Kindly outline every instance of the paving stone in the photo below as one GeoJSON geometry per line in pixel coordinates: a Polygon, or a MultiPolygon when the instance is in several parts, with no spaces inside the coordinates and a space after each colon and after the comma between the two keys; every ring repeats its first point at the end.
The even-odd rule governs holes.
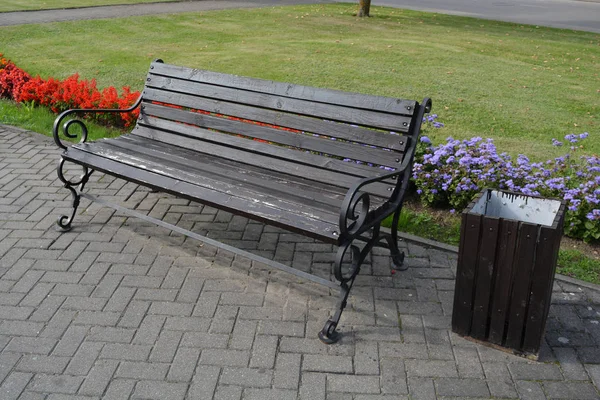
{"type": "Polygon", "coordinates": [[[429,358],[428,352],[426,344],[422,343],[382,343],[379,347],[379,351],[380,357],[394,357],[406,359],[421,359],[425,360],[429,358]]]}
{"type": "Polygon", "coordinates": [[[276,360],[273,386],[276,388],[289,389],[293,389],[295,394],[298,387],[301,373],[300,374],[300,369],[302,357],[300,354],[286,353],[279,353],[276,360]]]}
{"type": "Polygon", "coordinates": [[[181,383],[146,381],[141,381],[136,384],[135,390],[132,396],[132,399],[141,399],[148,400],[152,399],[161,400],[171,400],[184,399],[187,389],[187,384],[181,383]]]}
{"type": "Polygon", "coordinates": [[[28,387],[31,391],[47,393],[75,394],[85,378],[80,376],[60,375],[56,375],[36,374],[28,387]]]}
{"type": "Polygon", "coordinates": [[[110,360],[98,360],[94,365],[85,379],[78,392],[80,395],[95,396],[102,396],[110,383],[114,373],[116,370],[118,365],[118,361],[110,360]]]}
{"type": "Polygon", "coordinates": [[[440,396],[448,396],[457,397],[461,396],[468,397],[477,397],[486,398],[490,396],[489,390],[485,381],[480,379],[439,378],[435,380],[436,393],[440,396]]]}
{"type": "Polygon", "coordinates": [[[383,359],[380,361],[381,367],[381,392],[389,394],[408,394],[407,377],[404,362],[396,359],[383,359]]]}
{"type": "Polygon", "coordinates": [[[0,394],[3,400],[17,400],[20,396],[24,389],[28,384],[32,378],[33,374],[29,373],[18,372],[14,372],[6,378],[0,387],[0,394]]]}
{"type": "Polygon", "coordinates": [[[182,332],[163,330],[158,339],[155,343],[152,351],[149,357],[150,361],[163,362],[170,363],[173,359],[181,342],[181,339],[183,335],[182,332]]]}
{"type": "Polygon", "coordinates": [[[170,381],[183,382],[187,382],[191,381],[196,366],[200,355],[200,349],[192,349],[180,348],[177,353],[170,368],[167,378],[170,381]]]}
{"type": "Polygon", "coordinates": [[[517,364],[509,364],[508,367],[513,377],[513,378],[523,380],[562,380],[563,378],[559,366],[552,364],[547,364],[537,363],[535,364],[523,363],[517,364]]]}
{"type": "Polygon", "coordinates": [[[39,355],[24,355],[15,369],[19,371],[35,373],[56,374],[62,373],[71,359],[68,357],[63,357],[39,355]]]}
{"type": "Polygon", "coordinates": [[[116,377],[121,378],[127,378],[141,380],[161,380],[165,378],[170,365],[166,363],[133,362],[125,361],[126,362],[121,362],[119,367],[115,374],[116,377]]]}
{"type": "Polygon", "coordinates": [[[52,349],[56,344],[57,340],[52,338],[34,337],[13,337],[4,350],[6,352],[29,353],[46,355],[49,354],[52,349]]]}
{"type": "Polygon", "coordinates": [[[554,352],[560,364],[560,367],[565,378],[569,380],[588,380],[589,378],[582,363],[578,359],[577,354],[575,350],[571,348],[555,348],[554,352]]]}
{"type": "Polygon", "coordinates": [[[148,345],[123,344],[117,343],[108,343],[104,345],[100,354],[100,358],[104,358],[116,360],[139,361],[147,360],[151,350],[152,350],[152,346],[148,345]]]}
{"type": "Polygon", "coordinates": [[[369,376],[343,375],[331,374],[327,374],[327,390],[334,392],[361,393],[380,393],[379,377],[369,376]]]}
{"type": "Polygon", "coordinates": [[[406,360],[405,363],[407,373],[409,377],[436,377],[434,378],[443,377],[458,377],[457,367],[454,362],[449,361],[427,360],[406,360]]]}
{"type": "Polygon", "coordinates": [[[298,353],[309,354],[327,354],[327,345],[324,344],[317,339],[307,338],[283,337],[280,340],[279,350],[282,352],[298,353]]]}
{"type": "Polygon", "coordinates": [[[220,367],[213,366],[199,365],[197,368],[189,388],[188,397],[191,399],[208,399],[213,398],[219,377],[220,371],[220,367]]]}
{"type": "Polygon", "coordinates": [[[518,393],[521,399],[528,400],[545,400],[546,397],[540,383],[531,381],[526,381],[518,380],[515,381],[518,393]]]}
{"type": "Polygon", "coordinates": [[[324,355],[318,355],[306,354],[304,358],[302,369],[308,371],[324,372],[343,373],[353,373],[353,365],[351,357],[324,355]]]}
{"type": "Polygon", "coordinates": [[[378,347],[376,342],[364,342],[358,341],[355,346],[355,354],[353,359],[354,365],[354,370],[356,374],[375,375],[379,375],[380,371],[379,364],[379,356],[378,347]]]}
{"type": "Polygon", "coordinates": [[[435,393],[435,389],[433,379],[428,378],[408,377],[408,385],[410,397],[413,400],[425,400],[432,399],[436,397],[435,393]]]}
{"type": "Polygon", "coordinates": [[[250,355],[249,351],[222,349],[206,349],[202,351],[199,363],[201,364],[236,367],[244,367],[248,366],[250,355]]]}
{"type": "Polygon", "coordinates": [[[272,383],[273,371],[261,368],[256,369],[254,368],[237,368],[227,367],[222,370],[220,382],[224,384],[237,385],[246,387],[263,388],[270,387],[272,383]]]}
{"type": "Polygon", "coordinates": [[[575,400],[580,399],[598,399],[600,396],[596,388],[591,383],[585,382],[544,382],[544,387],[549,399],[571,399],[575,400]]]}
{"type": "Polygon", "coordinates": [[[503,398],[517,398],[518,395],[515,389],[514,384],[507,367],[504,363],[482,363],[486,379],[487,379],[488,387],[492,396],[503,398]]]}
{"type": "Polygon", "coordinates": [[[249,366],[255,368],[273,368],[275,360],[278,342],[278,338],[274,336],[268,336],[259,335],[255,339],[249,366]]]}

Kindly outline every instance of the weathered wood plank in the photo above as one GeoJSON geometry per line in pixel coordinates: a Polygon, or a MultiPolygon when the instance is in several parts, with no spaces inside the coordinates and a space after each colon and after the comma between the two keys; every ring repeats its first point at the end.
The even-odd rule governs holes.
{"type": "Polygon", "coordinates": [[[402,126],[410,125],[411,117],[360,109],[354,109],[347,107],[296,99],[227,87],[201,83],[169,77],[149,76],[146,83],[146,87],[171,91],[176,93],[185,94],[240,104],[244,104],[259,108],[263,108],[335,121],[375,128],[395,130],[402,126]]]}
{"type": "MultiPolygon", "coordinates": [[[[227,115],[297,130],[309,133],[328,136],[351,141],[389,148],[395,144],[402,145],[407,145],[407,137],[401,134],[395,135],[387,132],[364,128],[357,126],[298,115],[297,114],[258,108],[246,105],[216,100],[151,88],[145,88],[144,93],[145,104],[156,102],[176,105],[188,108],[206,111],[211,113],[227,115]]],[[[392,132],[404,133],[408,132],[408,127],[400,127],[392,132]]]]}
{"type": "Polygon", "coordinates": [[[522,344],[524,326],[528,307],[531,281],[531,267],[534,261],[537,236],[538,226],[534,224],[521,222],[519,225],[519,235],[515,257],[514,274],[510,307],[508,317],[508,325],[505,346],[515,349],[520,349],[522,344]]]}
{"type": "Polygon", "coordinates": [[[545,313],[551,301],[552,287],[560,243],[561,230],[551,227],[542,226],[540,230],[539,240],[536,249],[535,263],[532,273],[532,279],[529,304],[525,325],[523,339],[523,351],[531,353],[537,353],[540,348],[542,338],[545,328],[546,317],[545,313]]]}
{"type": "Polygon", "coordinates": [[[193,184],[139,168],[126,166],[122,163],[87,152],[75,147],[72,147],[62,155],[67,160],[94,168],[99,171],[168,193],[205,204],[217,208],[276,226],[330,243],[338,243],[338,225],[305,216],[299,219],[297,215],[287,213],[266,203],[251,201],[203,188],[193,184]]]}
{"type": "Polygon", "coordinates": [[[511,291],[514,259],[518,235],[518,222],[514,220],[510,220],[502,219],[499,228],[499,244],[496,264],[494,270],[494,290],[492,297],[490,327],[488,338],[489,341],[498,345],[502,345],[506,329],[509,304],[511,291]]]}
{"type": "Polygon", "coordinates": [[[452,318],[452,327],[453,331],[461,335],[468,335],[470,332],[473,312],[474,288],[476,277],[477,265],[479,250],[479,239],[482,226],[481,216],[467,213],[462,213],[460,252],[458,258],[458,265],[455,290],[457,295],[455,294],[452,318]]]}
{"type": "Polygon", "coordinates": [[[490,317],[490,301],[493,278],[494,264],[495,264],[499,222],[498,218],[493,218],[486,216],[483,219],[483,224],[481,232],[479,257],[478,257],[473,310],[473,314],[471,330],[471,336],[481,340],[485,339],[487,335],[490,317]]]}
{"type": "MultiPolygon", "coordinates": [[[[275,148],[266,154],[259,151],[264,149],[265,145],[255,141],[231,136],[221,143],[196,140],[202,138],[214,138],[210,131],[162,120],[152,121],[151,126],[146,127],[140,122],[133,133],[137,135],[220,157],[252,165],[259,165],[264,168],[302,177],[307,176],[313,180],[334,185],[340,187],[348,188],[362,177],[348,174],[353,168],[352,163],[342,161],[331,158],[327,158],[284,148],[275,148]],[[182,133],[187,136],[173,135],[173,130],[182,133]],[[290,160],[297,160],[302,162],[290,162],[290,160]]],[[[382,197],[389,196],[388,189],[393,186],[379,183],[375,183],[365,188],[372,193],[382,197]]],[[[378,173],[382,173],[375,169],[378,173]]]]}
{"type": "Polygon", "coordinates": [[[303,198],[293,196],[287,193],[278,193],[274,194],[235,178],[227,175],[227,171],[222,171],[215,176],[206,174],[204,170],[196,170],[189,163],[183,164],[177,163],[172,160],[154,159],[142,153],[133,150],[125,151],[118,146],[114,146],[111,140],[75,145],[80,150],[112,160],[134,168],[139,168],[196,185],[210,191],[223,193],[225,199],[232,196],[251,202],[261,202],[291,214],[298,214],[299,218],[304,216],[333,223],[338,220],[339,208],[320,202],[318,197],[311,204],[303,198]],[[283,197],[277,195],[288,195],[283,197]]]}
{"type": "Polygon", "coordinates": [[[316,190],[314,185],[319,183],[287,175],[278,174],[271,171],[265,171],[261,173],[258,169],[251,170],[234,161],[229,161],[209,156],[199,158],[196,154],[190,157],[184,149],[147,139],[137,138],[132,136],[105,140],[105,144],[119,148],[123,152],[135,154],[141,154],[152,160],[168,163],[173,162],[183,166],[187,166],[196,173],[211,177],[219,177],[225,181],[254,188],[285,199],[294,199],[294,202],[313,205],[319,208],[329,209],[334,213],[338,213],[346,191],[339,188],[337,192],[332,191],[330,187],[325,190],[316,190]]]}
{"type": "Polygon", "coordinates": [[[158,105],[149,104],[144,106],[143,115],[152,116],[195,125],[199,127],[210,129],[214,135],[225,133],[242,135],[297,148],[360,161],[368,163],[383,165],[390,167],[396,167],[404,154],[394,151],[388,151],[347,142],[335,141],[321,137],[291,132],[233,120],[211,116],[189,111],[171,108],[158,105]]]}
{"type": "Polygon", "coordinates": [[[345,106],[408,115],[413,115],[415,108],[416,102],[412,101],[380,96],[361,94],[329,89],[311,87],[233,75],[197,69],[193,69],[161,63],[152,63],[150,73],[169,77],[173,77],[222,86],[231,87],[252,91],[328,104],[341,105],[345,106]]]}

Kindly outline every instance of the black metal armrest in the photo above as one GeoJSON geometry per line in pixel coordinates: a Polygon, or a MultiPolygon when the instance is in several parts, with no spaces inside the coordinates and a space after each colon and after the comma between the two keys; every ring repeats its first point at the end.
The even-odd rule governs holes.
{"type": "MultiPolygon", "coordinates": [[[[67,146],[62,142],[59,135],[60,135],[61,122],[67,117],[73,114],[94,113],[124,113],[133,111],[140,105],[142,98],[141,94],[140,96],[132,106],[126,109],[73,109],[67,110],[60,114],[55,120],[53,126],[53,137],[56,144],[59,147],[66,150],[67,146]]],[[[70,127],[74,124],[79,126],[82,129],[80,143],[86,142],[88,133],[87,127],[83,121],[79,119],[70,119],[62,125],[62,132],[64,136],[71,139],[75,139],[79,135],[69,133],[70,127]]]]}
{"type": "Polygon", "coordinates": [[[374,177],[365,178],[358,181],[348,190],[341,207],[339,220],[340,238],[353,238],[373,227],[398,210],[401,205],[410,177],[410,173],[423,117],[425,113],[429,113],[431,109],[431,102],[430,98],[425,98],[415,117],[416,121],[413,128],[413,138],[401,164],[397,169],[374,177]],[[359,190],[368,184],[396,178],[396,185],[388,200],[376,209],[370,211],[370,197],[368,193],[359,190]],[[347,221],[352,221],[349,226],[347,221]],[[360,210],[356,209],[360,204],[360,210]]]}
{"type": "Polygon", "coordinates": [[[347,192],[341,207],[339,220],[340,234],[341,237],[354,237],[359,235],[373,226],[378,224],[389,215],[393,214],[400,205],[402,201],[403,193],[409,177],[405,172],[411,165],[412,157],[407,156],[405,160],[397,170],[374,177],[366,178],[360,180],[353,185],[347,192]],[[396,177],[396,185],[389,199],[376,209],[370,211],[370,195],[360,190],[364,186],[396,177]],[[348,220],[352,222],[348,226],[348,220]]]}

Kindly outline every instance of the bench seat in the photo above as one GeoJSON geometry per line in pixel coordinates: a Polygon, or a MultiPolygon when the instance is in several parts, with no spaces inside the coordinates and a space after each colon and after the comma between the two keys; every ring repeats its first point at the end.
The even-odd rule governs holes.
{"type": "Polygon", "coordinates": [[[124,135],[120,137],[73,145],[63,155],[64,159],[150,187],[156,188],[195,201],[309,236],[328,243],[339,243],[339,220],[340,208],[347,189],[321,183],[297,176],[281,173],[231,160],[221,158],[135,135],[124,135]]]}

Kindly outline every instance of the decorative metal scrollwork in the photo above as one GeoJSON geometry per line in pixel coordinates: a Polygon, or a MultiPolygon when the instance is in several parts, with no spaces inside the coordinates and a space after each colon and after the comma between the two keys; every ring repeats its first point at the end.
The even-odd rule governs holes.
{"type": "Polygon", "coordinates": [[[363,226],[367,220],[370,207],[370,196],[368,193],[358,191],[354,193],[349,202],[345,202],[342,206],[339,223],[342,238],[355,236],[363,226]]]}
{"type": "MultiPolygon", "coordinates": [[[[83,143],[87,141],[88,133],[87,127],[84,122],[78,119],[71,119],[62,125],[62,134],[66,137],[72,139],[76,139],[80,134],[81,136],[79,143],[83,143]],[[70,132],[70,128],[74,125],[81,127],[81,132],[78,134],[74,134],[70,132]]],[[[65,112],[58,117],[55,121],[53,128],[53,137],[56,144],[59,147],[66,150],[67,146],[63,144],[60,138],[60,134],[61,128],[60,124],[62,120],[72,113],[79,110],[71,110],[65,112]]]]}
{"type": "Polygon", "coordinates": [[[73,181],[69,180],[65,177],[64,170],[65,159],[61,158],[58,165],[57,172],[58,178],[71,193],[72,197],[72,205],[73,209],[70,216],[64,214],[58,217],[57,224],[61,230],[66,231],[71,230],[71,224],[74,218],[79,205],[81,196],[80,193],[88,181],[91,175],[95,171],[89,169],[85,166],[81,166],[83,169],[83,173],[78,180],[73,181]],[[75,189],[79,186],[79,192],[75,189]]]}
{"type": "Polygon", "coordinates": [[[142,94],[132,106],[126,109],[74,109],[68,110],[59,115],[56,119],[53,126],[53,137],[57,146],[65,150],[68,148],[61,140],[60,136],[61,132],[66,138],[75,139],[81,135],[79,143],[83,143],[87,141],[88,133],[87,127],[82,120],[75,118],[69,120],[61,126],[63,120],[72,114],[99,113],[126,113],[135,110],[141,103],[142,99],[142,94]],[[73,125],[78,125],[81,129],[81,134],[75,134],[68,131],[73,125]]]}

